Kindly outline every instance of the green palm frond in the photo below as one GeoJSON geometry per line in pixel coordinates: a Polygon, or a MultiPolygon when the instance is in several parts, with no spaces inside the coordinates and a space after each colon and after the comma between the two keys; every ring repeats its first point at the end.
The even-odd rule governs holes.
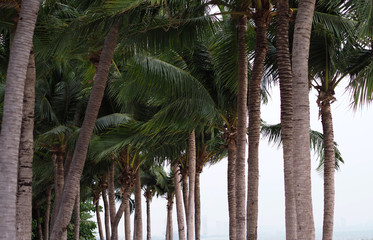
{"type": "Polygon", "coordinates": [[[128,115],[126,114],[114,113],[116,114],[111,114],[97,119],[93,130],[95,134],[99,134],[107,131],[120,125],[121,124],[128,122],[133,119],[128,115]]]}

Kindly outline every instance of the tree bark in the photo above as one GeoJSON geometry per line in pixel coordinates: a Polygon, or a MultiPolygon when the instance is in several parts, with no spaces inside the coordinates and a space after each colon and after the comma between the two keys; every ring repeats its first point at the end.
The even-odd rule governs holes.
{"type": "Polygon", "coordinates": [[[54,198],[54,202],[51,219],[51,226],[53,226],[55,222],[58,213],[58,209],[61,202],[61,198],[63,190],[64,184],[64,154],[60,151],[62,150],[58,148],[51,151],[52,153],[52,158],[54,166],[54,183],[55,189],[54,194],[55,192],[54,198]]]}
{"type": "Polygon", "coordinates": [[[20,146],[19,151],[18,180],[17,203],[16,221],[17,225],[17,240],[26,240],[31,239],[32,233],[32,174],[33,148],[34,111],[35,105],[35,82],[36,78],[35,67],[34,53],[31,51],[26,77],[23,105],[23,111],[20,146]]]}
{"type": "Polygon", "coordinates": [[[247,20],[246,16],[239,16],[237,27],[238,56],[238,82],[237,105],[237,152],[235,176],[236,176],[236,217],[236,240],[246,240],[246,203],[245,201],[246,195],[245,171],[246,161],[245,157],[246,145],[247,111],[247,105],[248,65],[248,58],[246,48],[246,43],[245,39],[247,28],[247,20]]]}
{"type": "Polygon", "coordinates": [[[297,16],[294,31],[292,58],[293,85],[294,97],[293,134],[294,140],[297,144],[297,151],[294,151],[294,178],[296,202],[297,220],[297,238],[306,240],[311,239],[315,239],[315,235],[312,204],[311,185],[310,139],[309,135],[310,125],[309,100],[308,64],[310,37],[313,16],[315,5],[315,0],[301,0],[299,3],[297,16]]]}
{"type": "Polygon", "coordinates": [[[30,0],[22,3],[16,31],[13,39],[7,71],[2,122],[1,126],[0,141],[0,175],[0,230],[1,234],[0,239],[16,239],[16,207],[18,164],[19,149],[23,111],[24,90],[27,70],[29,61],[29,57],[32,46],[32,40],[40,2],[39,0],[30,0]]]}
{"type": "Polygon", "coordinates": [[[334,176],[335,168],[335,158],[334,137],[332,116],[330,102],[325,101],[323,104],[321,112],[323,130],[324,138],[324,197],[324,206],[323,229],[323,240],[332,240],[333,238],[334,212],[335,192],[334,176]]]}
{"type": "Polygon", "coordinates": [[[115,187],[114,178],[115,180],[114,171],[114,162],[112,162],[109,168],[108,175],[108,193],[110,218],[111,230],[113,227],[113,225],[116,213],[115,200],[115,187]]]}
{"type": "Polygon", "coordinates": [[[196,150],[195,135],[195,131],[193,130],[191,134],[189,136],[189,164],[188,168],[189,174],[189,189],[188,200],[188,204],[187,211],[188,209],[187,220],[187,239],[189,240],[193,240],[194,238],[194,223],[193,219],[194,219],[195,208],[194,204],[195,192],[195,184],[196,162],[196,150]]]}
{"type": "Polygon", "coordinates": [[[147,218],[147,240],[151,240],[151,220],[150,207],[151,197],[147,196],[146,200],[146,204],[147,218]]]}
{"type": "Polygon", "coordinates": [[[174,174],[175,196],[176,200],[176,206],[177,216],[178,230],[179,240],[185,240],[185,230],[184,215],[182,203],[182,196],[180,180],[180,171],[179,166],[177,163],[172,166],[174,174]]]}
{"type": "Polygon", "coordinates": [[[52,186],[49,186],[47,191],[46,202],[46,209],[44,223],[44,240],[48,240],[49,238],[49,233],[50,215],[51,198],[52,194],[52,186]]]}
{"type": "Polygon", "coordinates": [[[227,185],[228,191],[227,189],[228,197],[229,221],[229,240],[235,240],[236,238],[236,207],[235,186],[236,186],[235,179],[236,152],[237,148],[236,147],[236,143],[235,139],[229,139],[228,142],[228,160],[227,175],[228,175],[227,179],[228,187],[227,185]]]}
{"type": "Polygon", "coordinates": [[[119,222],[122,216],[125,209],[127,208],[129,196],[130,196],[130,189],[132,188],[128,187],[130,188],[126,188],[124,193],[123,194],[123,199],[121,204],[118,210],[117,211],[114,221],[112,232],[111,240],[118,240],[118,232],[117,230],[119,222]],[[126,198],[127,200],[127,201],[125,200],[126,198]]]}
{"type": "Polygon", "coordinates": [[[109,206],[107,198],[106,189],[103,189],[102,192],[102,196],[104,204],[104,213],[105,225],[106,239],[110,239],[111,238],[110,225],[110,219],[109,206]]]}
{"type": "Polygon", "coordinates": [[[35,210],[36,212],[37,228],[37,235],[39,240],[42,240],[43,238],[43,233],[42,231],[41,220],[40,207],[41,206],[37,205],[35,210]]]}
{"type": "Polygon", "coordinates": [[[69,173],[68,173],[60,207],[58,211],[57,219],[53,227],[51,235],[51,240],[55,240],[60,239],[63,233],[67,227],[71,216],[77,189],[83,169],[89,143],[104,93],[109,72],[117,39],[119,24],[117,23],[110,31],[105,40],[103,49],[100,57],[100,61],[94,81],[92,90],[86,111],[80,134],[75,149],[74,154],[69,173]]]}
{"type": "Polygon", "coordinates": [[[279,75],[280,83],[281,113],[281,135],[283,147],[284,169],[285,201],[285,212],[286,234],[286,240],[297,240],[297,229],[296,206],[295,201],[293,176],[294,172],[293,167],[293,95],[292,84],[293,80],[292,75],[289,48],[289,25],[290,17],[288,0],[278,0],[277,3],[278,15],[277,19],[276,42],[277,63],[279,75]]]}
{"type": "Polygon", "coordinates": [[[136,173],[136,177],[134,190],[135,192],[135,208],[134,227],[134,240],[142,240],[143,238],[142,219],[142,212],[141,195],[142,197],[141,190],[141,184],[140,169],[138,169],[136,173]]]}
{"type": "Polygon", "coordinates": [[[74,209],[75,213],[74,220],[74,240],[79,240],[80,230],[80,185],[78,191],[78,192],[76,197],[74,209]]]}
{"type": "Polygon", "coordinates": [[[195,176],[195,240],[200,240],[201,224],[201,208],[200,189],[200,173],[201,172],[197,171],[195,176]]]}
{"type": "MultiPolygon", "coordinates": [[[[131,229],[130,222],[131,224],[130,215],[130,206],[128,203],[125,210],[125,224],[124,222],[125,226],[124,225],[125,233],[125,240],[130,240],[131,238],[131,229]]],[[[129,201],[129,199],[126,200],[129,201]]]]}
{"type": "Polygon", "coordinates": [[[100,214],[99,200],[98,198],[95,204],[96,214],[97,223],[100,239],[100,240],[104,240],[104,236],[102,226],[102,222],[100,214]]]}
{"type": "Polygon", "coordinates": [[[173,204],[173,199],[174,195],[172,193],[172,197],[168,200],[167,209],[167,231],[168,235],[167,239],[169,240],[173,240],[173,222],[172,218],[173,204]]]}
{"type": "MultiPolygon", "coordinates": [[[[188,198],[189,190],[188,183],[189,179],[188,174],[189,176],[188,171],[183,169],[182,172],[182,189],[184,205],[185,213],[186,218],[187,218],[188,212],[188,198]]],[[[188,168],[185,166],[184,166],[184,167],[188,168]]]]}

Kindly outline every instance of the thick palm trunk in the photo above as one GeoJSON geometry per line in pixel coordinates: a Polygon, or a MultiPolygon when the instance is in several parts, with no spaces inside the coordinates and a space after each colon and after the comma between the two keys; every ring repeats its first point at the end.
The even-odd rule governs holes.
{"type": "Polygon", "coordinates": [[[335,192],[334,180],[335,162],[335,157],[334,138],[332,116],[330,102],[324,102],[321,110],[322,118],[322,122],[324,138],[324,208],[323,231],[323,240],[332,240],[333,238],[334,212],[335,192]]]}
{"type": "Polygon", "coordinates": [[[276,42],[277,64],[279,73],[280,85],[281,109],[281,134],[283,145],[284,171],[285,193],[285,212],[286,234],[286,240],[297,240],[297,235],[296,206],[295,201],[293,175],[294,175],[293,164],[293,106],[292,77],[289,49],[289,39],[288,35],[289,31],[289,22],[290,18],[289,9],[289,4],[288,0],[277,0],[278,15],[277,20],[276,42]]]}
{"type": "Polygon", "coordinates": [[[293,43],[292,59],[293,85],[294,96],[293,135],[294,140],[297,144],[297,151],[294,151],[294,156],[293,160],[294,164],[294,181],[296,201],[297,221],[297,238],[306,240],[309,239],[315,239],[315,235],[312,204],[311,183],[310,140],[309,134],[310,126],[309,100],[308,65],[309,50],[312,21],[315,5],[315,0],[303,0],[299,2],[297,17],[295,24],[293,43]]]}
{"type": "Polygon", "coordinates": [[[33,149],[33,137],[34,119],[35,97],[35,82],[36,78],[34,54],[31,52],[29,59],[24,92],[22,124],[20,146],[19,151],[18,180],[17,203],[16,224],[17,222],[17,240],[26,240],[31,239],[32,231],[32,171],[33,149]]]}
{"type": "Polygon", "coordinates": [[[195,240],[200,240],[201,224],[201,208],[200,189],[200,173],[201,172],[197,171],[195,176],[195,240]]]}
{"type": "Polygon", "coordinates": [[[114,162],[112,162],[109,168],[108,175],[108,193],[110,218],[111,230],[113,225],[116,213],[115,200],[115,189],[114,178],[115,180],[114,171],[114,162]]]}
{"type": "Polygon", "coordinates": [[[136,172],[135,189],[134,187],[135,195],[135,209],[134,228],[134,240],[141,240],[143,239],[142,218],[142,212],[141,195],[142,197],[141,190],[141,184],[140,169],[136,172]]]}
{"type": "Polygon", "coordinates": [[[7,72],[4,101],[3,116],[1,127],[0,142],[0,190],[1,194],[0,199],[0,239],[16,239],[16,206],[17,186],[18,164],[19,149],[23,111],[24,88],[30,53],[32,46],[32,40],[40,2],[39,0],[30,0],[22,3],[16,31],[12,43],[7,72]]]}
{"type": "Polygon", "coordinates": [[[180,180],[180,172],[179,165],[177,164],[173,164],[172,169],[173,167],[174,177],[175,192],[176,206],[177,216],[178,230],[179,240],[185,240],[185,232],[184,215],[183,208],[181,187],[180,180]]]}
{"type": "Polygon", "coordinates": [[[64,190],[56,221],[51,234],[51,240],[55,240],[60,239],[70,220],[77,190],[77,185],[79,184],[84,165],[89,143],[104,93],[109,72],[117,39],[118,31],[118,23],[110,31],[105,40],[103,49],[100,58],[100,60],[89,101],[79,137],[75,149],[74,154],[69,173],[68,173],[64,190]]]}
{"type": "Polygon", "coordinates": [[[103,189],[102,191],[102,195],[104,206],[104,217],[105,225],[106,239],[110,239],[111,238],[110,225],[110,219],[109,206],[107,198],[106,189],[103,189]]]}
{"type": "Polygon", "coordinates": [[[74,211],[74,240],[79,240],[80,226],[80,185],[78,191],[78,192],[76,197],[74,209],[75,213],[74,211]]]}
{"type": "Polygon", "coordinates": [[[249,140],[248,149],[249,154],[248,161],[248,186],[247,209],[247,240],[257,240],[258,203],[259,172],[259,153],[260,131],[261,91],[261,81],[263,73],[265,58],[268,49],[266,35],[267,30],[269,26],[270,14],[271,9],[266,9],[265,7],[254,14],[254,19],[256,26],[256,34],[255,57],[249,85],[249,123],[248,136],[249,140]]]}
{"type": "Polygon", "coordinates": [[[189,189],[188,200],[188,204],[187,211],[188,209],[187,220],[187,240],[193,240],[194,238],[194,218],[195,208],[194,204],[195,192],[195,184],[196,162],[196,150],[195,135],[195,131],[193,130],[191,134],[189,136],[189,164],[188,168],[189,174],[189,189]]]}
{"type": "Polygon", "coordinates": [[[151,220],[150,207],[151,197],[147,196],[146,199],[146,207],[147,223],[147,240],[151,240],[151,220]]]}
{"type": "Polygon", "coordinates": [[[44,240],[48,240],[49,239],[49,235],[50,213],[51,202],[52,190],[52,186],[50,186],[47,191],[46,202],[46,209],[44,221],[44,240]]]}
{"type": "Polygon", "coordinates": [[[236,154],[237,149],[236,146],[236,139],[228,139],[228,164],[227,171],[228,177],[227,182],[228,180],[227,188],[228,198],[229,220],[229,240],[235,240],[236,238],[236,206],[235,187],[236,183],[235,182],[236,177],[235,176],[236,154]]]}
{"type": "Polygon", "coordinates": [[[102,227],[102,222],[100,214],[99,200],[98,198],[95,204],[96,216],[98,229],[100,240],[104,240],[103,228],[102,227]]]}
{"type": "Polygon", "coordinates": [[[245,168],[246,158],[245,160],[246,142],[247,114],[247,95],[248,73],[247,71],[248,67],[248,60],[245,39],[247,28],[247,20],[246,16],[239,16],[237,28],[238,54],[238,83],[237,106],[237,153],[235,174],[236,178],[236,187],[235,185],[236,193],[236,240],[242,240],[246,239],[246,215],[245,217],[246,203],[245,199],[246,197],[245,168]]]}
{"type": "MultiPolygon", "coordinates": [[[[130,215],[130,206],[128,203],[125,210],[125,221],[124,225],[126,226],[124,226],[125,232],[125,240],[130,240],[131,238],[131,229],[130,222],[131,224],[130,215]]],[[[129,201],[129,199],[125,200],[128,201],[129,201]]]]}

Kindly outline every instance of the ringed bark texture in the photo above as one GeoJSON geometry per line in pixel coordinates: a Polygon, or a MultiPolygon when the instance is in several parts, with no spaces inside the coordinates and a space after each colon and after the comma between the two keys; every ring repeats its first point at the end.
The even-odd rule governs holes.
{"type": "Polygon", "coordinates": [[[248,101],[249,103],[248,107],[249,112],[248,149],[249,154],[248,161],[248,184],[247,207],[247,240],[257,240],[258,203],[259,172],[259,150],[261,114],[261,80],[263,75],[264,63],[268,47],[267,44],[266,33],[269,25],[270,11],[271,10],[263,8],[262,10],[258,10],[254,15],[254,20],[256,27],[256,36],[255,55],[251,77],[249,84],[249,97],[248,101]]]}
{"type": "Polygon", "coordinates": [[[4,101],[3,116],[0,137],[0,206],[0,239],[16,239],[16,206],[17,186],[18,164],[19,147],[20,141],[23,110],[24,89],[27,69],[29,61],[29,57],[32,46],[32,40],[40,2],[39,0],[29,0],[22,3],[21,9],[16,31],[12,43],[7,71],[4,101]]]}
{"type": "Polygon", "coordinates": [[[324,102],[321,110],[322,118],[322,122],[324,138],[324,207],[323,230],[323,240],[333,240],[334,213],[335,191],[334,177],[335,167],[335,158],[334,137],[332,115],[331,110],[331,106],[329,102],[324,102]]]}
{"type": "Polygon", "coordinates": [[[310,37],[312,22],[315,5],[315,0],[301,0],[299,3],[294,32],[292,58],[293,86],[294,96],[293,134],[294,140],[297,144],[297,151],[294,151],[294,178],[296,202],[297,220],[297,238],[302,240],[315,239],[315,235],[312,204],[311,185],[310,139],[309,135],[310,127],[309,93],[308,70],[308,61],[309,55],[310,37]]]}
{"type": "Polygon", "coordinates": [[[71,218],[72,212],[77,191],[77,185],[79,184],[84,165],[89,143],[104,93],[109,72],[117,39],[119,25],[117,23],[110,31],[105,40],[99,64],[94,81],[92,90],[86,111],[80,134],[77,142],[72,161],[66,181],[56,221],[51,232],[51,240],[55,240],[60,239],[63,233],[66,229],[71,218]]]}
{"type": "Polygon", "coordinates": [[[17,226],[17,240],[27,240],[31,239],[32,233],[32,174],[33,148],[34,111],[35,105],[35,82],[36,78],[35,67],[35,63],[33,51],[31,51],[27,70],[24,93],[23,108],[23,112],[21,134],[21,138],[19,152],[18,180],[17,203],[17,216],[16,220],[17,226]]]}
{"type": "Polygon", "coordinates": [[[289,47],[289,23],[290,17],[288,0],[278,0],[277,3],[278,15],[277,20],[276,41],[277,64],[279,73],[280,87],[281,109],[281,135],[283,146],[284,170],[285,200],[285,212],[286,234],[286,240],[297,240],[297,232],[296,209],[294,190],[294,184],[293,177],[294,173],[293,166],[293,106],[292,77],[289,47]]]}
{"type": "Polygon", "coordinates": [[[247,105],[248,65],[248,58],[246,48],[246,43],[245,39],[247,28],[247,16],[239,16],[237,28],[238,56],[238,84],[237,107],[237,144],[236,175],[236,187],[235,185],[236,193],[236,240],[246,240],[246,185],[245,181],[246,151],[246,139],[247,117],[247,105]]]}

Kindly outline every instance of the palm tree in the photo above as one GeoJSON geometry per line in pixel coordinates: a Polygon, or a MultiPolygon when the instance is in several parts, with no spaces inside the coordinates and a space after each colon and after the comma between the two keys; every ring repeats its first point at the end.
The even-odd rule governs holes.
{"type": "Polygon", "coordinates": [[[1,196],[1,215],[4,216],[0,222],[0,227],[2,234],[1,239],[16,239],[16,206],[17,180],[17,169],[22,119],[23,100],[24,90],[27,68],[29,62],[29,58],[32,45],[33,34],[40,2],[37,0],[28,1],[23,4],[20,12],[20,16],[10,52],[4,101],[4,106],[0,139],[3,143],[0,148],[0,161],[1,167],[0,188],[2,191],[1,196]]]}
{"type": "Polygon", "coordinates": [[[309,134],[310,124],[308,90],[308,62],[310,39],[313,15],[315,7],[315,0],[303,0],[299,2],[294,31],[292,58],[293,87],[294,95],[293,105],[294,109],[293,126],[294,126],[293,133],[294,140],[297,144],[297,151],[294,151],[294,156],[293,161],[298,163],[294,165],[294,181],[296,201],[297,223],[297,239],[315,239],[315,234],[312,205],[311,186],[311,178],[310,174],[311,168],[310,163],[309,134]]]}

